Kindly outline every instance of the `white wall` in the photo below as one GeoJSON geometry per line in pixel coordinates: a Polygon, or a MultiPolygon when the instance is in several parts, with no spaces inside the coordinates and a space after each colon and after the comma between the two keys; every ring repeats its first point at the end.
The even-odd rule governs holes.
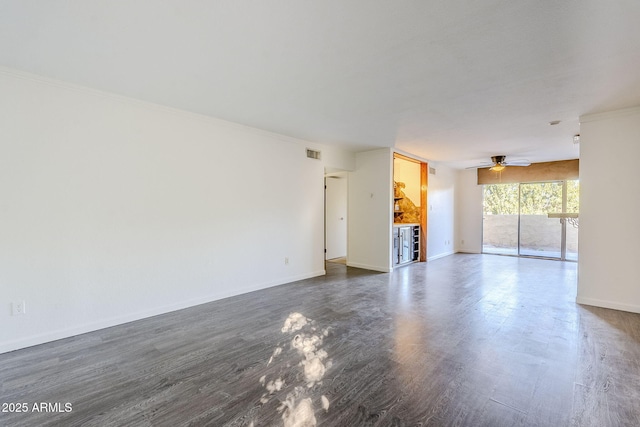
{"type": "Polygon", "coordinates": [[[325,166],[347,169],[355,167],[354,155],[323,146],[323,162],[306,158],[305,142],[209,118],[1,69],[0,74],[0,320],[0,353],[225,297],[324,273],[323,179],[325,166]],[[25,300],[27,315],[11,316],[11,302],[25,300]]]}
{"type": "Polygon", "coordinates": [[[483,201],[482,186],[477,184],[477,169],[469,170],[459,170],[456,174],[456,198],[455,202],[456,222],[456,228],[455,247],[457,252],[482,253],[482,205],[483,201]]]}
{"type": "MultiPolygon", "coordinates": [[[[388,149],[379,149],[356,154],[356,171],[349,173],[349,182],[348,265],[380,271],[392,271],[391,249],[392,205],[393,151],[388,149]]],[[[427,259],[432,260],[454,253],[454,246],[456,226],[455,221],[456,179],[457,171],[443,165],[429,165],[436,168],[436,175],[429,175],[427,198],[428,208],[427,259]]]]}
{"type": "Polygon", "coordinates": [[[391,271],[391,243],[393,181],[392,170],[392,151],[386,148],[356,153],[356,170],[349,173],[348,182],[349,193],[348,208],[348,245],[347,264],[351,266],[386,272],[391,271]]]}
{"type": "Polygon", "coordinates": [[[347,204],[348,196],[348,182],[347,173],[333,173],[325,179],[326,187],[325,199],[326,215],[326,250],[325,259],[332,259],[340,257],[346,257],[347,253],[347,234],[348,208],[347,204]]]}
{"type": "Polygon", "coordinates": [[[640,312],[640,282],[638,268],[640,233],[638,184],[640,180],[638,161],[640,157],[640,108],[581,117],[580,178],[579,258],[578,267],[579,276],[577,302],[585,304],[636,312],[640,312]]]}
{"type": "Polygon", "coordinates": [[[443,165],[439,165],[431,162],[428,167],[436,169],[436,175],[428,174],[427,206],[427,260],[433,260],[454,253],[455,231],[455,218],[456,170],[450,168],[443,165]]]}

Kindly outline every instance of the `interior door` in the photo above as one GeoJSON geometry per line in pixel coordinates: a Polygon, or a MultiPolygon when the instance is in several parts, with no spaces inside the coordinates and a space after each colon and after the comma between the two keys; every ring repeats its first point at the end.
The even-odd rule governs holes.
{"type": "Polygon", "coordinates": [[[347,253],[347,176],[337,175],[335,176],[327,176],[325,180],[325,246],[326,250],[325,259],[332,259],[346,257],[347,253]]]}

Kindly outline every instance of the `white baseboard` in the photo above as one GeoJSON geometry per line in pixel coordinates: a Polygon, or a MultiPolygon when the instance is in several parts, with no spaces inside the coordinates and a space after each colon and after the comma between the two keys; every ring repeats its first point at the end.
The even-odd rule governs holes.
{"type": "Polygon", "coordinates": [[[347,261],[347,266],[352,267],[358,268],[375,271],[386,273],[393,271],[393,269],[388,267],[383,267],[375,266],[364,264],[351,262],[347,261]]]}
{"type": "Polygon", "coordinates": [[[579,295],[576,299],[576,303],[586,305],[599,307],[612,309],[636,313],[640,313],[640,306],[623,303],[612,301],[603,300],[591,298],[579,297],[579,295]]]}
{"type": "Polygon", "coordinates": [[[446,252],[441,254],[435,255],[431,257],[427,257],[427,260],[428,262],[451,255],[455,253],[454,251],[449,251],[451,252],[446,252]]]}
{"type": "Polygon", "coordinates": [[[121,316],[104,319],[67,328],[60,329],[5,342],[0,343],[0,354],[79,335],[131,322],[188,308],[226,298],[301,280],[319,276],[327,274],[325,270],[320,270],[315,272],[287,277],[276,281],[261,283],[231,290],[227,290],[203,297],[180,302],[172,305],[163,306],[121,316]]]}

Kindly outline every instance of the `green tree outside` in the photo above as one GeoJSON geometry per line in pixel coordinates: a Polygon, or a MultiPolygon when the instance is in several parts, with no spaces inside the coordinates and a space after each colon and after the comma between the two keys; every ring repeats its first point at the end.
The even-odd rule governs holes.
{"type": "MultiPolygon", "coordinates": [[[[562,184],[557,182],[547,182],[531,184],[493,184],[484,186],[484,215],[515,215],[519,214],[528,215],[545,215],[551,212],[562,212],[562,184]]],[[[579,180],[567,180],[567,213],[579,213],[579,180]]]]}

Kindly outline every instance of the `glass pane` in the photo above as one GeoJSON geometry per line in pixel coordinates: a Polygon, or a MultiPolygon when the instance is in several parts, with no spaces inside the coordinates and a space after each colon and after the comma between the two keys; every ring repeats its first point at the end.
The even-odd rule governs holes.
{"type": "Polygon", "coordinates": [[[548,218],[548,213],[562,213],[562,182],[547,182],[545,183],[531,183],[521,184],[520,229],[520,254],[524,255],[557,258],[561,258],[562,228],[561,221],[557,218],[548,218]]]}
{"type": "Polygon", "coordinates": [[[492,184],[484,186],[483,219],[483,252],[487,253],[517,255],[518,253],[518,201],[519,195],[518,184],[492,184]]]}
{"type": "MultiPolygon", "coordinates": [[[[568,219],[566,227],[566,259],[568,260],[577,261],[578,257],[578,220],[568,219]]],[[[567,213],[579,213],[579,180],[567,180],[567,213]]]]}

